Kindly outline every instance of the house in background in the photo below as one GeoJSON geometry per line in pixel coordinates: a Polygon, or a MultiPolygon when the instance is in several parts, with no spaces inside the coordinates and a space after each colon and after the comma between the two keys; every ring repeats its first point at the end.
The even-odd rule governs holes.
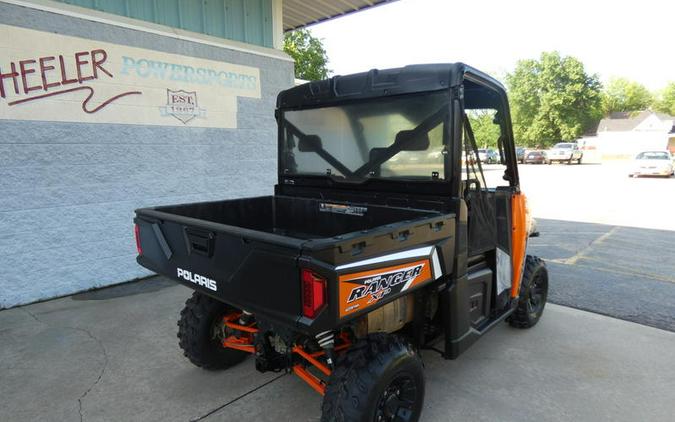
{"type": "Polygon", "coordinates": [[[596,150],[601,159],[624,158],[629,158],[644,150],[662,150],[669,149],[675,153],[675,117],[647,110],[637,114],[624,112],[612,113],[609,117],[602,119],[598,125],[595,137],[585,139],[585,145],[596,150]]]}

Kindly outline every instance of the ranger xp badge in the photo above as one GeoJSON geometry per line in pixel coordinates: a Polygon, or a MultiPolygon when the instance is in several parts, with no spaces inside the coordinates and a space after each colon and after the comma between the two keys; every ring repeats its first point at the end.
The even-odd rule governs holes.
{"type": "Polygon", "coordinates": [[[367,271],[343,275],[339,277],[340,284],[339,288],[340,294],[340,313],[341,317],[373,305],[382,299],[407,290],[414,286],[432,279],[429,260],[425,259],[419,261],[367,271]]]}

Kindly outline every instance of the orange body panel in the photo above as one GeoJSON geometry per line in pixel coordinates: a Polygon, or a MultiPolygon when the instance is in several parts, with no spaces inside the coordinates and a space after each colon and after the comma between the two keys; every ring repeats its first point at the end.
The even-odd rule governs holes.
{"type": "Polygon", "coordinates": [[[512,197],[512,252],[511,256],[513,273],[511,296],[516,298],[519,294],[519,290],[526,250],[527,238],[527,220],[526,199],[524,194],[520,193],[515,193],[512,197]]]}
{"type": "Polygon", "coordinates": [[[403,264],[343,275],[339,276],[339,314],[341,318],[374,305],[381,300],[392,294],[406,290],[432,279],[431,263],[428,258],[403,264]]]}

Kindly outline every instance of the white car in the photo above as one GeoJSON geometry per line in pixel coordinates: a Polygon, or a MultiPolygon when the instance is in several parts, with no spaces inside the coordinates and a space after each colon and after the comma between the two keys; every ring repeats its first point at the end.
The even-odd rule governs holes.
{"type": "Polygon", "coordinates": [[[638,154],[635,158],[632,164],[632,167],[629,173],[629,177],[648,176],[662,176],[669,177],[674,174],[673,158],[669,151],[645,151],[638,154]]]}
{"type": "Polygon", "coordinates": [[[546,152],[547,162],[549,165],[553,162],[566,162],[570,164],[574,161],[580,165],[583,157],[583,152],[581,151],[576,143],[557,143],[553,148],[546,152]]]}

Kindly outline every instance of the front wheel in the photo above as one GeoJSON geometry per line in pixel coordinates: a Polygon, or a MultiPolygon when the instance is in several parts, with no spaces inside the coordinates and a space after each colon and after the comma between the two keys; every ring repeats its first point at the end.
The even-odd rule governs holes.
{"type": "Polygon", "coordinates": [[[510,325],[519,328],[529,328],[537,324],[543,312],[547,300],[548,290],[548,273],[544,261],[537,257],[527,255],[521,282],[519,301],[516,309],[509,319],[510,325]]]}
{"type": "Polygon", "coordinates": [[[358,342],[336,362],[335,368],[328,382],[322,406],[322,422],[395,422],[415,422],[419,420],[424,398],[424,376],[421,358],[412,346],[397,336],[385,334],[374,334],[358,342]]]}

